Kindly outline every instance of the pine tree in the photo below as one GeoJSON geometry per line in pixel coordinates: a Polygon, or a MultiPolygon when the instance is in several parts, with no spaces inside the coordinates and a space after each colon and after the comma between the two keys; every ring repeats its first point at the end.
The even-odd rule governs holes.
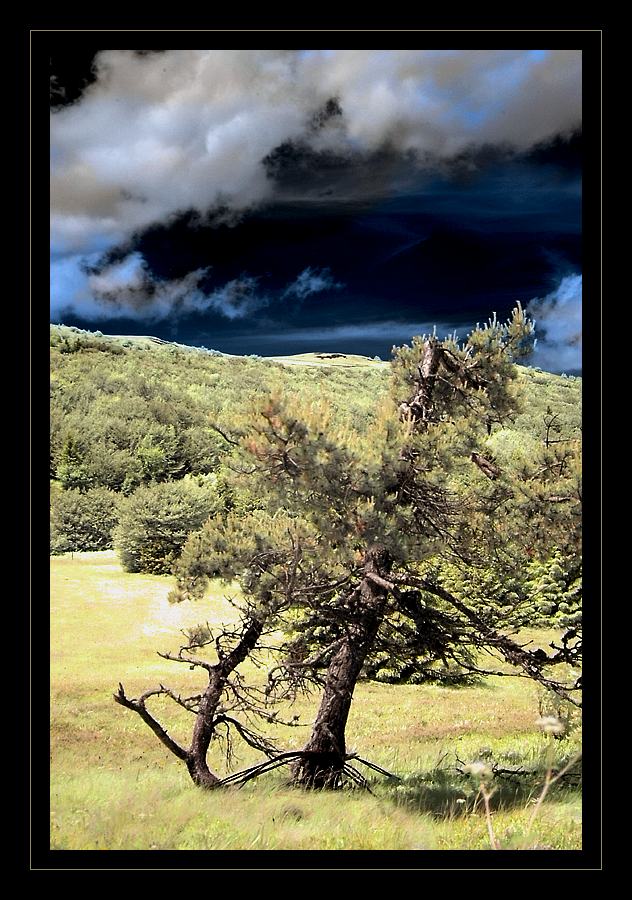
{"type": "Polygon", "coordinates": [[[62,446],[56,471],[56,476],[65,489],[72,489],[85,490],[92,485],[92,478],[84,462],[85,452],[81,442],[72,434],[68,434],[62,446]]]}
{"type": "Polygon", "coordinates": [[[360,676],[385,670],[384,659],[393,659],[392,679],[457,679],[485,673],[476,663],[482,648],[512,663],[521,675],[532,678],[574,702],[578,685],[552,676],[553,667],[576,663],[582,646],[576,628],[549,653],[524,649],[505,633],[509,609],[515,613],[529,593],[527,563],[548,558],[556,545],[575,554],[569,520],[577,511],[578,499],[565,484],[564,502],[558,502],[558,481],[572,476],[551,464],[517,472],[498,465],[484,445],[491,430],[518,412],[514,361],[529,351],[533,327],[519,306],[506,324],[493,319],[462,342],[423,335],[394,353],[392,395],[377,405],[365,423],[344,424],[326,403],[276,395],[254,405],[224,438],[233,447],[231,488],[236,496],[255,498],[228,516],[216,516],[187,541],[177,568],[177,599],[202,596],[209,577],[239,582],[242,598],[238,648],[249,634],[247,653],[254,653],[262,633],[275,629],[286,634],[269,674],[264,697],[210,668],[208,701],[195,701],[198,718],[189,757],[202,765],[210,737],[223,721],[218,711],[222,694],[233,698],[233,710],[269,716],[269,705],[316,684],[322,688],[321,701],[310,737],[294,764],[294,780],[308,786],[336,786],[349,771],[345,732],[355,686],[360,676]]]}

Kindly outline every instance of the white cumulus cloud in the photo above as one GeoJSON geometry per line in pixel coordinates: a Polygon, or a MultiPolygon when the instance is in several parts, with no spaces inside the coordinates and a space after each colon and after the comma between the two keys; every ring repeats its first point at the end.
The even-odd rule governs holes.
{"type": "Polygon", "coordinates": [[[142,56],[131,51],[107,50],[96,55],[97,78],[78,101],[51,114],[51,189],[53,241],[58,250],[91,252],[97,244],[120,242],[139,230],[188,209],[204,212],[219,203],[241,210],[272,197],[275,188],[261,161],[282,142],[298,141],[316,151],[331,150],[346,156],[368,153],[386,145],[399,151],[445,158],[475,144],[504,143],[521,150],[578,126],[581,120],[581,52],[573,51],[472,50],[468,51],[383,50],[290,51],[280,50],[174,50],[142,56]],[[342,112],[314,126],[314,116],[335,96],[342,112]]]}
{"type": "Polygon", "coordinates": [[[536,321],[537,345],[530,363],[535,364],[548,371],[565,372],[580,370],[582,366],[582,275],[574,274],[563,278],[556,289],[544,297],[531,300],[526,309],[536,321]]]}

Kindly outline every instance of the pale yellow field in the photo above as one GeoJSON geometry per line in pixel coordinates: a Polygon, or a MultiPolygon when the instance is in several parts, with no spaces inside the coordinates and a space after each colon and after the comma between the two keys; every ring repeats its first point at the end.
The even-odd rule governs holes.
{"type": "Polygon", "coordinates": [[[354,354],[324,353],[308,353],[285,356],[270,357],[269,359],[275,362],[279,362],[285,365],[294,365],[348,367],[369,367],[381,369],[390,369],[390,362],[354,354]]]}

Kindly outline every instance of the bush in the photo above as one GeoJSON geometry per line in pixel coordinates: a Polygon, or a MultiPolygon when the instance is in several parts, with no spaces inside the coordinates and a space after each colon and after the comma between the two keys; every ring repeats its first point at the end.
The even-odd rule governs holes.
{"type": "Polygon", "coordinates": [[[85,464],[86,451],[81,441],[78,440],[70,433],[66,438],[61,450],[55,476],[66,490],[85,490],[91,487],[91,476],[85,464]]]}
{"type": "Polygon", "coordinates": [[[122,566],[127,572],[142,572],[154,574],[170,574],[174,560],[178,557],[189,533],[198,529],[210,515],[218,510],[220,503],[213,479],[200,476],[194,478],[187,477],[177,482],[153,483],[141,486],[133,493],[119,500],[119,523],[114,532],[114,545],[119,554],[122,566]]]}
{"type": "Polygon", "coordinates": [[[117,523],[116,496],[113,492],[105,488],[97,487],[83,493],[76,489],[62,490],[55,488],[51,493],[50,532],[50,552],[54,555],[74,551],[86,551],[110,549],[112,545],[112,530],[117,523]]]}

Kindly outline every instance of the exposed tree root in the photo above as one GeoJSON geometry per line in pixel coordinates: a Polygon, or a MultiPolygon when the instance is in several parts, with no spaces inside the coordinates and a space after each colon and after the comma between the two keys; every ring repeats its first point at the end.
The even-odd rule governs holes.
{"type": "MultiPolygon", "coordinates": [[[[242,786],[251,780],[261,775],[297,761],[313,757],[318,754],[308,751],[289,751],[277,755],[261,763],[232,774],[217,782],[213,787],[220,787],[234,785],[242,786]]],[[[397,776],[374,763],[364,759],[355,754],[347,754],[340,770],[332,773],[332,777],[327,786],[333,789],[343,787],[346,780],[372,793],[368,781],[355,766],[350,765],[350,760],[354,760],[387,777],[399,780],[397,776]]]]}

